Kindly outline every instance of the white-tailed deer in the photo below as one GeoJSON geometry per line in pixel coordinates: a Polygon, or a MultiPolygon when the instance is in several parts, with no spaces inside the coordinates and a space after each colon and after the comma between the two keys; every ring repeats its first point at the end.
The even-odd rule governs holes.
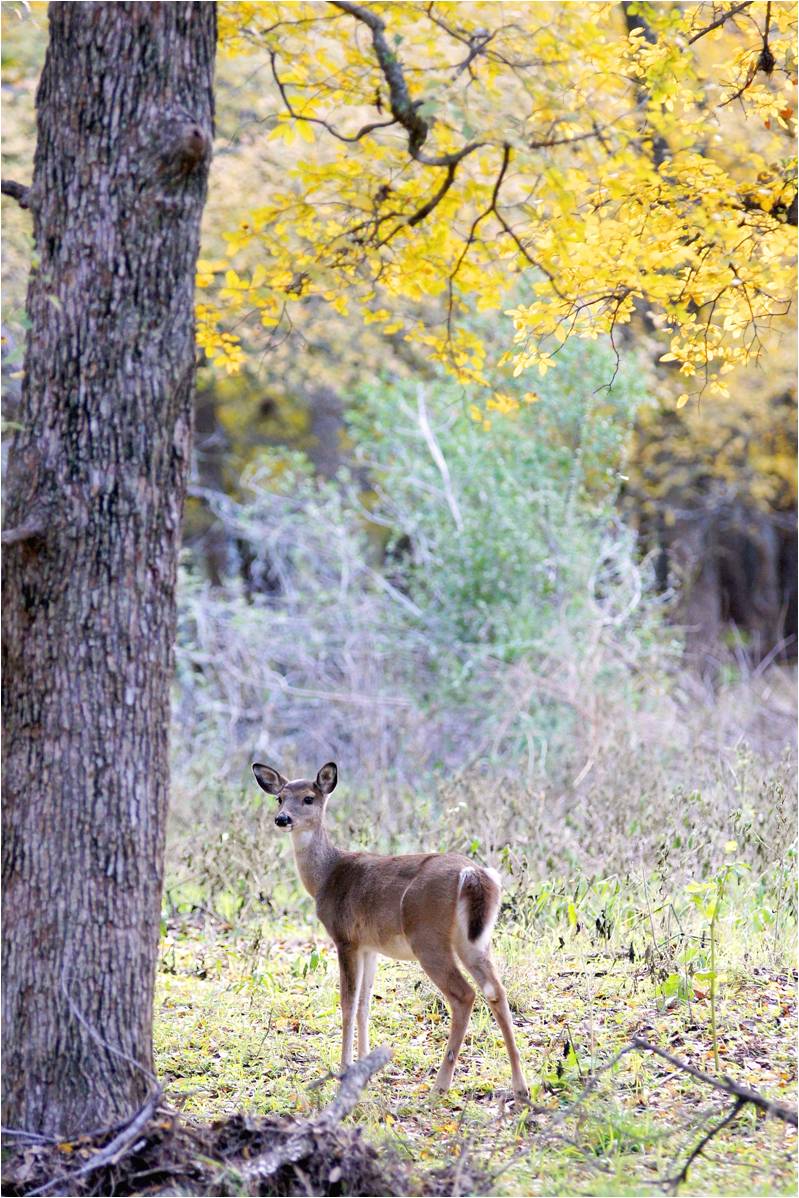
{"type": "Polygon", "coordinates": [[[514,1036],[506,994],[490,956],[490,939],[500,905],[499,875],[456,853],[389,856],[340,850],[332,844],[324,824],[327,798],[337,784],[337,766],[332,762],[321,767],[315,780],[287,780],[271,767],[257,763],[252,768],[260,788],[279,799],[275,825],[291,831],[296,864],[302,883],[316,902],[317,913],[333,941],[338,952],[343,1032],[341,1063],[343,1069],[352,1062],[356,1019],[360,1057],[369,1053],[368,1030],[369,1007],[378,954],[401,960],[417,960],[445,997],[451,1009],[452,1021],[446,1052],[434,1085],[441,1092],[449,1088],[476,994],[457,966],[460,960],[484,994],[501,1030],[510,1062],[514,1093],[526,1097],[528,1092],[514,1036]]]}

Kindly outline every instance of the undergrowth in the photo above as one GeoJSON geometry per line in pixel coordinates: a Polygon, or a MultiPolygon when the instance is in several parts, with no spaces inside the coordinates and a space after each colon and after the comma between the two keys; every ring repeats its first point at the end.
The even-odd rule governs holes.
{"type": "MultiPolygon", "coordinates": [[[[456,824],[439,822],[438,838],[424,847],[457,847],[499,865],[507,884],[495,945],[532,1091],[532,1107],[520,1109],[511,1099],[507,1059],[487,1005],[478,999],[450,1095],[434,1100],[430,1085],[447,1037],[448,1013],[437,991],[416,965],[381,960],[373,1002],[372,1043],[390,1045],[394,1058],[368,1089],[354,1115],[369,1142],[400,1156],[418,1193],[429,1192],[436,1169],[461,1177],[489,1177],[488,1193],[502,1194],[637,1194],[664,1191],[706,1129],[727,1108],[719,1095],[654,1059],[632,1053],[598,1077],[595,1089],[583,1098],[587,1082],[636,1034],[709,1072],[726,1074],[774,1099],[794,1103],[796,1088],[795,852],[790,842],[789,795],[765,823],[753,815],[763,794],[747,789],[758,774],[747,757],[748,782],[725,824],[701,846],[699,826],[690,846],[664,848],[655,866],[546,876],[512,845],[489,849],[478,836],[447,844],[456,824]]],[[[235,807],[216,835],[180,854],[173,845],[171,876],[166,889],[156,1012],[158,1072],[187,1116],[205,1120],[247,1109],[261,1115],[306,1115],[329,1101],[335,1081],[316,1082],[337,1070],[340,1032],[336,958],[307,897],[298,890],[287,840],[274,834],[271,809],[255,795],[235,807]]],[[[699,1194],[779,1194],[795,1192],[796,1132],[775,1120],[760,1118],[746,1109],[692,1165],[687,1192],[699,1194]]],[[[384,851],[391,846],[381,831],[352,828],[358,807],[340,798],[336,832],[384,851]]],[[[702,810],[701,797],[682,797],[678,816],[702,810]]],[[[780,792],[772,775],[770,798],[780,792]]]]}

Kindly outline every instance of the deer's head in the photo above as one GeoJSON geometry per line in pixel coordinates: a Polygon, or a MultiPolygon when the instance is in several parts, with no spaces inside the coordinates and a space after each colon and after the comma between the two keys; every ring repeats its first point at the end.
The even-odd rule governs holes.
{"type": "Polygon", "coordinates": [[[313,828],[321,824],[328,795],[334,790],[337,783],[337,765],[330,761],[321,767],[314,781],[303,779],[288,781],[278,772],[265,764],[255,763],[252,767],[255,778],[261,788],[278,799],[278,809],[274,823],[280,828],[290,830],[304,830],[313,828]]]}

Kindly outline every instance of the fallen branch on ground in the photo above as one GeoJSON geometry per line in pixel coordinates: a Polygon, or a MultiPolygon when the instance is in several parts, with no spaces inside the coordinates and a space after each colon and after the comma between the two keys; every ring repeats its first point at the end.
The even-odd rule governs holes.
{"type": "Polygon", "coordinates": [[[362,1091],[372,1076],[386,1065],[392,1055],[390,1050],[384,1046],[374,1050],[366,1057],[354,1062],[342,1076],[338,1090],[332,1102],[314,1119],[303,1125],[281,1145],[276,1146],[253,1160],[238,1172],[247,1186],[265,1181],[279,1171],[284,1165],[296,1163],[314,1151],[316,1133],[329,1131],[349,1114],[357,1103],[362,1091]]]}
{"type": "Polygon", "coordinates": [[[31,1197],[45,1194],[57,1184],[64,1182],[73,1182],[102,1167],[118,1163],[133,1144],[153,1116],[163,1093],[161,1088],[157,1087],[139,1110],[115,1137],[109,1143],[75,1171],[53,1179],[34,1190],[30,1191],[31,1197]]]}
{"type": "Polygon", "coordinates": [[[400,1195],[409,1192],[408,1170],[390,1148],[377,1149],[364,1140],[360,1126],[344,1127],[341,1122],[354,1110],[368,1081],[390,1060],[390,1049],[379,1048],[347,1069],[330,1104],[308,1119],[296,1120],[284,1117],[236,1114],[206,1127],[183,1123],[176,1113],[164,1107],[160,1088],[155,1088],[145,1105],[125,1122],[64,1142],[49,1143],[49,1138],[28,1139],[38,1133],[27,1133],[23,1147],[5,1145],[3,1192],[17,1198],[67,1193],[87,1198],[116,1193],[179,1193],[212,1196],[232,1193],[270,1195],[326,1193],[334,1186],[345,1193],[400,1195]],[[61,1171],[65,1153],[80,1153],[82,1164],[73,1156],[72,1171],[61,1171]]]}
{"type": "Polygon", "coordinates": [[[631,1047],[640,1051],[650,1052],[675,1068],[693,1077],[703,1083],[732,1097],[734,1101],[721,1120],[712,1127],[694,1147],[679,1172],[672,1177],[664,1178],[662,1182],[672,1193],[676,1193],[680,1185],[687,1180],[689,1168],[711,1140],[735,1120],[748,1103],[767,1115],[771,1115],[796,1128],[798,1117],[797,1110],[780,1103],[771,1101],[756,1091],[744,1086],[725,1075],[719,1078],[708,1074],[644,1039],[633,1037],[631,1047]]]}
{"type": "Polygon", "coordinates": [[[796,1127],[798,1118],[797,1109],[767,1099],[762,1095],[734,1081],[727,1076],[716,1078],[694,1067],[646,1040],[634,1037],[631,1042],[632,1047],[644,1051],[648,1051],[665,1060],[670,1064],[700,1081],[737,1099],[741,1107],[749,1102],[760,1110],[796,1127]]]}
{"type": "Polygon", "coordinates": [[[748,1104],[796,1128],[798,1118],[797,1110],[782,1103],[771,1100],[725,1075],[716,1078],[643,1038],[633,1037],[629,1043],[589,1077],[582,1091],[573,1103],[556,1115],[555,1125],[576,1114],[596,1088],[601,1077],[615,1067],[622,1058],[632,1052],[648,1052],[665,1061],[674,1068],[719,1091],[732,1098],[733,1102],[718,1122],[705,1133],[691,1151],[679,1172],[673,1176],[661,1179],[657,1182],[673,1194],[687,1179],[689,1169],[714,1137],[733,1122],[748,1104]]]}

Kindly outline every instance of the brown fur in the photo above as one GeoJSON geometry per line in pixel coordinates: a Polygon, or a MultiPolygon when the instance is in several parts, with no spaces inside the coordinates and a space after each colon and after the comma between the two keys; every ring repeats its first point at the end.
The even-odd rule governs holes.
{"type": "Polygon", "coordinates": [[[252,767],[260,787],[278,798],[277,825],[291,830],[296,863],[302,882],[316,901],[317,913],[336,946],[339,960],[343,1025],[342,1068],[352,1061],[354,1029],[357,1020],[359,1055],[368,1053],[368,1012],[377,954],[416,960],[446,997],[453,1015],[447,1049],[436,1080],[436,1089],[448,1090],[476,995],[458,968],[459,959],[484,992],[502,1033],[511,1066],[514,1091],[525,1096],[527,1092],[505,993],[490,956],[487,933],[493,925],[499,907],[500,889],[492,874],[458,853],[391,856],[338,850],[329,839],[324,821],[327,798],[337,784],[337,768],[330,762],[319,771],[316,780],[288,781],[270,767],[257,764],[252,767]]]}

